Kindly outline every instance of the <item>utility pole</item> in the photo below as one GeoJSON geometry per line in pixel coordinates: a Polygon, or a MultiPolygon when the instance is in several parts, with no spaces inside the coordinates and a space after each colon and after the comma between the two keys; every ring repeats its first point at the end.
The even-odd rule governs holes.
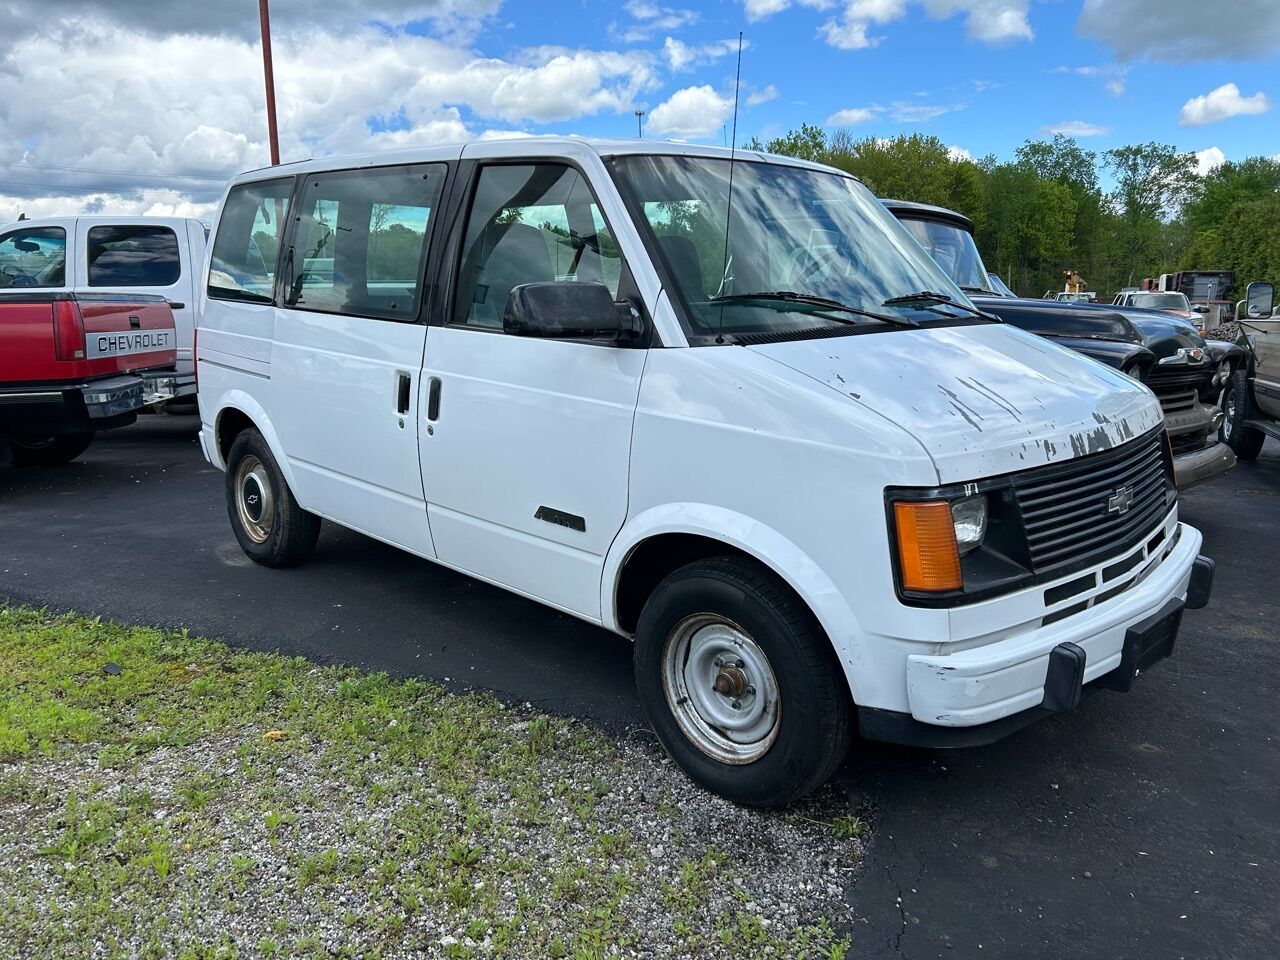
{"type": "Polygon", "coordinates": [[[637,110],[633,112],[637,119],[638,138],[643,138],[643,118],[645,114],[645,110],[637,110]]]}
{"type": "Polygon", "coordinates": [[[271,162],[273,166],[280,164],[279,145],[276,111],[269,19],[268,0],[259,0],[260,25],[261,29],[267,114],[269,134],[271,162]]]}

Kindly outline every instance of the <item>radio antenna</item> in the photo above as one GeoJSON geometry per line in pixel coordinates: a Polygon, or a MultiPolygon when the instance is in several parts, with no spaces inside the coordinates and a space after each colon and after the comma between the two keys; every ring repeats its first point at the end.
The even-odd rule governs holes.
{"type": "MultiPolygon", "coordinates": [[[[736,142],[743,36],[740,30],[738,39],[737,62],[735,78],[733,120],[730,150],[730,165],[727,194],[724,243],[723,248],[723,271],[720,287],[717,293],[718,297],[723,296],[730,275],[731,263],[729,255],[729,246],[736,153],[736,142]]],[[[722,334],[724,305],[722,300],[719,311],[717,335],[715,341],[718,345],[725,342],[722,334]]]]}

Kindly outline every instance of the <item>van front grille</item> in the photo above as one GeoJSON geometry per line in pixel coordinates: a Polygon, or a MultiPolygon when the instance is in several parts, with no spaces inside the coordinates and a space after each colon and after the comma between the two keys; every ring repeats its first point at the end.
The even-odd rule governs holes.
{"type": "Polygon", "coordinates": [[[1160,430],[1111,450],[1018,475],[1014,480],[1015,497],[1022,515],[1032,566],[1036,574],[1116,555],[1138,543],[1161,523],[1176,498],[1160,430]]]}

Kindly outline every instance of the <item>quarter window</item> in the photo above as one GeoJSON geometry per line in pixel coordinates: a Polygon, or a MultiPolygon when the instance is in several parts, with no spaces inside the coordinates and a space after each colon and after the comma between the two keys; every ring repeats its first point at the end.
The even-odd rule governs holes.
{"type": "Polygon", "coordinates": [[[500,330],[506,302],[514,286],[534,282],[603,282],[617,298],[623,262],[607,225],[583,177],[573,168],[557,164],[533,165],[494,165],[480,171],[464,243],[453,322],[500,330]]]}
{"type": "Polygon", "coordinates": [[[288,214],[293,177],[238,185],[231,189],[224,204],[213,245],[207,295],[215,299],[268,303],[272,302],[279,239],[284,221],[288,214]]]}
{"type": "Polygon", "coordinates": [[[103,225],[90,228],[87,236],[88,282],[91,287],[167,287],[177,282],[181,273],[178,242],[174,231],[167,227],[135,225],[103,225]]]}
{"type": "Polygon", "coordinates": [[[15,230],[0,237],[0,289],[15,288],[57,288],[65,285],[66,235],[64,229],[53,227],[39,227],[15,230]]]}
{"type": "Polygon", "coordinates": [[[303,186],[295,230],[286,259],[287,305],[301,309],[387,319],[412,320],[418,316],[433,211],[437,207],[447,168],[442,163],[323,174],[308,177],[303,186]]]}

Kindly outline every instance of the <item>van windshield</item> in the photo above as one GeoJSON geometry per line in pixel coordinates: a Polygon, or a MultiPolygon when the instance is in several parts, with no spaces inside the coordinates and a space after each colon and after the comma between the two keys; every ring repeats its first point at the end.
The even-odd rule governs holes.
{"type": "Polygon", "coordinates": [[[966,230],[956,225],[931,220],[904,218],[900,221],[959,287],[970,293],[998,295],[999,291],[994,288],[972,235],[966,230]]]}
{"type": "Polygon", "coordinates": [[[610,165],[621,191],[627,196],[643,233],[647,230],[684,307],[686,331],[692,342],[713,341],[723,334],[825,334],[830,328],[945,323],[972,319],[969,300],[861,183],[847,176],[788,165],[738,160],[733,171],[733,203],[726,244],[730,160],[663,155],[639,155],[618,158],[610,165]],[[955,301],[956,307],[941,299],[910,297],[927,291],[955,301]],[[775,294],[758,300],[749,294],[775,294]]]}

